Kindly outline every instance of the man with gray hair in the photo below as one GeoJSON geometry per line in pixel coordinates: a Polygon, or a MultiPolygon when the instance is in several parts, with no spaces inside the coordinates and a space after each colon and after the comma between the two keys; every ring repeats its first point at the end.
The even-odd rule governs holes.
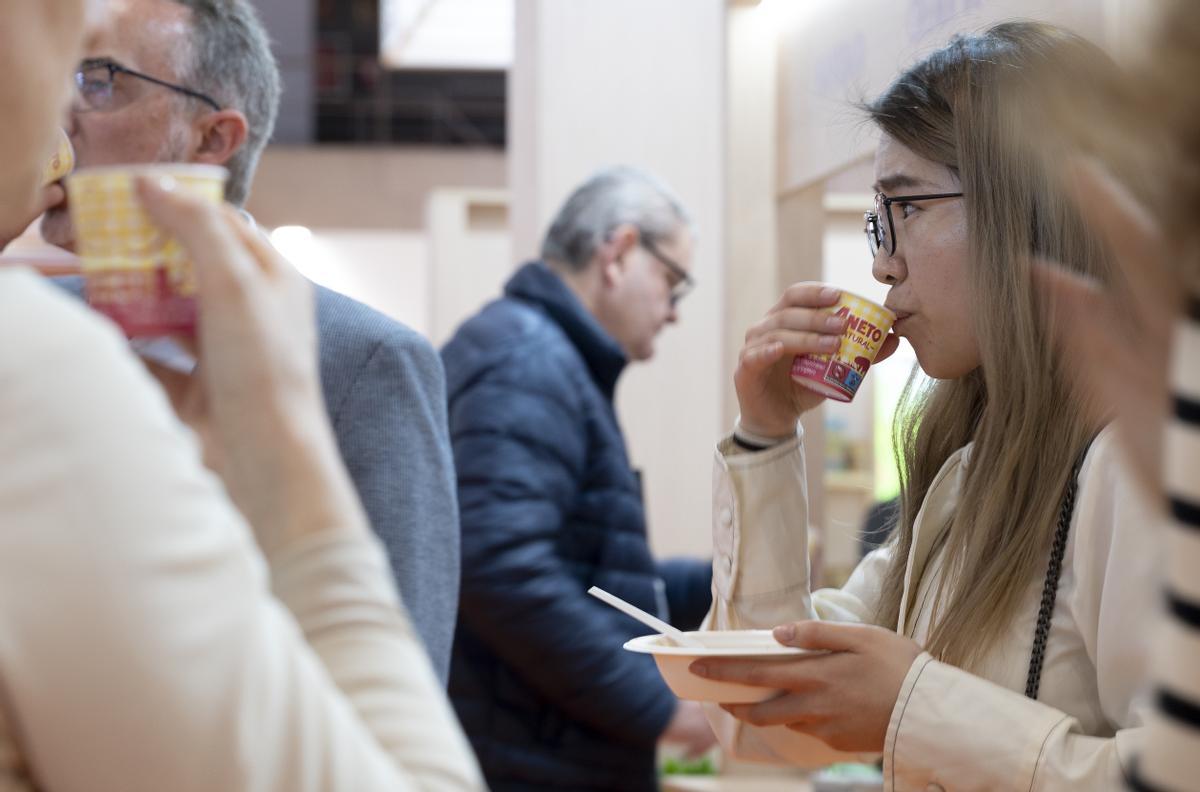
{"type": "MultiPolygon", "coordinates": [[[[163,162],[222,164],[230,171],[226,198],[239,207],[245,202],[259,157],[273,132],[280,94],[279,72],[265,31],[249,0],[110,0],[108,21],[77,71],[77,94],[66,125],[80,166],[163,162]]],[[[433,347],[417,333],[348,298],[318,286],[316,299],[321,376],[325,400],[344,460],[374,528],[387,547],[400,592],[441,678],[446,679],[458,594],[459,562],[458,518],[445,413],[443,369],[433,347]]],[[[204,437],[203,419],[188,413],[184,397],[190,372],[148,362],[180,412],[204,437]]],[[[63,195],[51,189],[61,202],[46,213],[41,231],[49,242],[72,249],[74,234],[63,195]]],[[[79,292],[76,278],[63,286],[79,292]]]]}
{"type": "Polygon", "coordinates": [[[651,359],[657,334],[678,318],[677,305],[690,288],[693,233],[685,210],[664,186],[648,174],[620,167],[599,173],[572,193],[548,230],[540,261],[525,265],[507,282],[504,295],[465,323],[443,350],[463,533],[463,584],[450,681],[451,696],[493,790],[563,789],[636,791],[657,789],[654,761],[658,740],[682,743],[694,753],[711,745],[714,738],[696,702],[679,702],[666,687],[649,657],[622,651],[624,641],[646,632],[645,627],[586,594],[594,584],[685,629],[697,627],[710,605],[710,565],[699,561],[655,562],[648,546],[640,481],[629,462],[612,401],[617,381],[627,362],[651,359]]]}

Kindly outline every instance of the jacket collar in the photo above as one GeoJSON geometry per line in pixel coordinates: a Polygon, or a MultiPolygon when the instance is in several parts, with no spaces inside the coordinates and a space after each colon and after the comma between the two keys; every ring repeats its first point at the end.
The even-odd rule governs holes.
{"type": "Polygon", "coordinates": [[[543,262],[532,262],[521,267],[505,286],[505,296],[536,305],[560,327],[580,353],[589,369],[592,377],[608,399],[612,400],[616,383],[628,361],[622,349],[587,310],[562,279],[543,262]]]}

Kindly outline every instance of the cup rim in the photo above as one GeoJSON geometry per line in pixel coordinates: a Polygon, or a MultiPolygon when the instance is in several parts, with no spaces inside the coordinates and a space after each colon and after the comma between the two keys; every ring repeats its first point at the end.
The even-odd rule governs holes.
{"type": "Polygon", "coordinates": [[[833,284],[824,284],[832,288],[838,289],[841,293],[839,301],[844,297],[848,296],[870,305],[891,316],[894,322],[896,318],[895,312],[883,305],[860,295],[847,289],[843,289],[833,284]]]}

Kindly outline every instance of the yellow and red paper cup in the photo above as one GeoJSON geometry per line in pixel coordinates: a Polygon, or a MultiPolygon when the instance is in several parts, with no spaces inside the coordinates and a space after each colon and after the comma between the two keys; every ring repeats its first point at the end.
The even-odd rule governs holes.
{"type": "Polygon", "coordinates": [[[853,294],[843,291],[832,311],[833,315],[846,317],[848,321],[838,351],[832,354],[812,354],[794,357],[791,371],[792,381],[842,403],[852,401],[870,367],[874,362],[897,317],[889,309],[853,294]]]}
{"type": "Polygon", "coordinates": [[[56,139],[54,152],[47,162],[43,170],[42,179],[43,186],[48,186],[66,177],[74,169],[75,160],[73,147],[65,130],[59,129],[56,139]]]}
{"type": "Polygon", "coordinates": [[[191,260],[177,241],[151,223],[134,191],[137,177],[172,178],[177,188],[218,204],[222,201],[228,172],[222,167],[203,165],[165,164],[141,166],[116,166],[82,169],[67,179],[70,211],[85,280],[85,291],[90,305],[116,322],[130,338],[194,333],[196,320],[195,281],[191,260]]]}

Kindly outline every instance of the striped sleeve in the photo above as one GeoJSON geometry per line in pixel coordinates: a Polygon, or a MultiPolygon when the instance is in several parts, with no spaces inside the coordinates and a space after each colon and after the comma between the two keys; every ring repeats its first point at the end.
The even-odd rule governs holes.
{"type": "Polygon", "coordinates": [[[1155,679],[1157,706],[1133,786],[1136,790],[1148,792],[1181,792],[1200,789],[1200,300],[1193,300],[1175,338],[1172,369],[1173,403],[1164,440],[1164,480],[1171,521],[1167,550],[1166,613],[1156,647],[1155,679]]]}

